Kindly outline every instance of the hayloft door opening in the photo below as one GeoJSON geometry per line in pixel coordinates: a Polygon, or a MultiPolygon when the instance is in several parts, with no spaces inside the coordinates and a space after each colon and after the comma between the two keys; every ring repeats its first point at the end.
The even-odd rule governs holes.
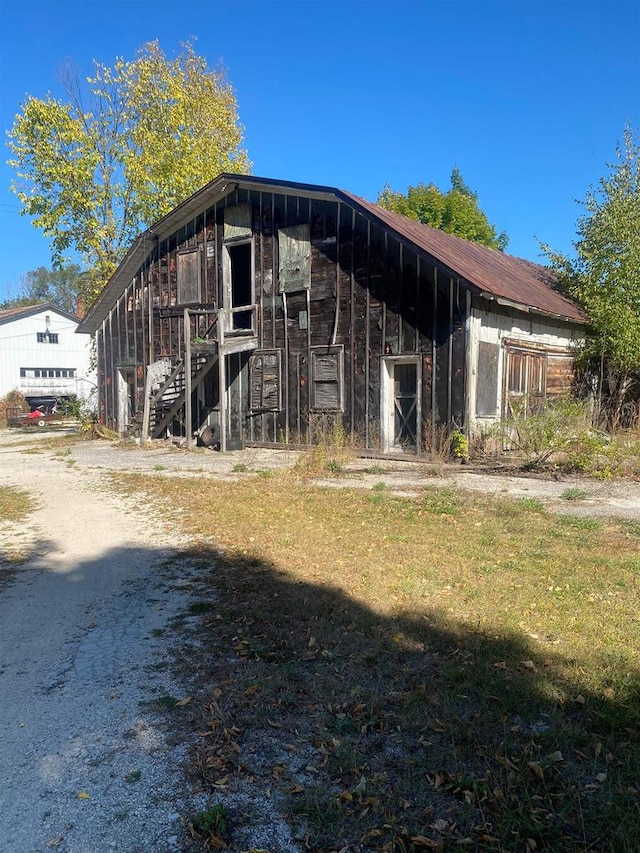
{"type": "Polygon", "coordinates": [[[244,241],[239,243],[225,244],[225,308],[229,309],[227,316],[226,331],[230,333],[237,331],[252,331],[253,312],[250,308],[254,302],[253,269],[253,246],[252,241],[244,241]],[[237,310],[246,307],[247,311],[237,310]]]}
{"type": "Polygon", "coordinates": [[[421,422],[419,384],[419,363],[417,358],[385,358],[382,362],[382,444],[385,452],[419,453],[420,445],[419,427],[421,422]]]}

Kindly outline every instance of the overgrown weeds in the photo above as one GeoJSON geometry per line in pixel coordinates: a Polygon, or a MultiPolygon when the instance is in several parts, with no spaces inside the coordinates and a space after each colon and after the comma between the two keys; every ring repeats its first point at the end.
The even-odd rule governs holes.
{"type": "Polygon", "coordinates": [[[188,824],[193,837],[207,845],[210,848],[224,849],[226,846],[224,839],[228,829],[228,817],[224,805],[217,803],[208,809],[197,812],[188,824]]]}
{"type": "MultiPolygon", "coordinates": [[[[179,510],[187,531],[201,540],[183,559],[198,567],[199,601],[216,601],[214,610],[203,609],[197,641],[180,661],[192,681],[193,702],[184,711],[192,722],[193,769],[205,791],[226,803],[269,802],[287,822],[301,849],[328,851],[508,850],[519,851],[635,850],[640,846],[639,730],[640,684],[640,628],[637,621],[640,556],[634,527],[598,520],[596,527],[569,523],[532,503],[467,499],[457,494],[427,490],[419,501],[340,490],[323,490],[277,475],[265,482],[171,482],[120,476],[117,480],[179,510]]],[[[224,843],[236,851],[251,848],[246,818],[234,824],[224,843]]]]}
{"type": "Polygon", "coordinates": [[[18,389],[14,389],[8,392],[6,396],[0,399],[0,427],[6,427],[8,410],[13,409],[28,413],[30,408],[23,394],[18,389]]]}
{"type": "Polygon", "coordinates": [[[6,542],[0,551],[0,589],[11,583],[16,573],[17,567],[25,560],[25,552],[24,547],[20,545],[20,536],[14,536],[14,531],[19,532],[21,524],[33,509],[35,504],[33,498],[24,490],[11,486],[0,486],[0,529],[6,542]]]}
{"type": "Polygon", "coordinates": [[[544,408],[537,408],[528,400],[515,401],[510,408],[510,417],[496,427],[494,439],[521,460],[523,467],[530,470],[543,469],[550,466],[571,473],[584,473],[599,479],[628,476],[640,476],[640,443],[638,434],[627,431],[611,435],[593,427],[591,423],[591,413],[586,403],[572,398],[563,397],[547,402],[544,408]]]}
{"type": "Polygon", "coordinates": [[[18,521],[26,517],[33,507],[33,500],[26,491],[12,486],[0,486],[0,520],[4,522],[18,521]]]}
{"type": "Polygon", "coordinates": [[[318,418],[314,422],[312,433],[313,446],[299,457],[292,470],[294,477],[302,479],[312,479],[328,475],[337,476],[343,474],[345,465],[357,455],[357,443],[345,431],[340,417],[318,418]]]}

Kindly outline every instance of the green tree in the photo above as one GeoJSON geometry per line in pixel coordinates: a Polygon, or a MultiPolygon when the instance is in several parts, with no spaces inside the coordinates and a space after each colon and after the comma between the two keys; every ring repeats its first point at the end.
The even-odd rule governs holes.
{"type": "Polygon", "coordinates": [[[547,245],[542,246],[568,292],[584,307],[592,323],[592,331],[587,338],[582,355],[585,366],[598,381],[598,399],[611,426],[619,425],[629,402],[638,395],[640,380],[640,143],[632,128],[626,127],[621,145],[617,145],[615,162],[607,165],[609,172],[596,187],[589,190],[582,205],[586,212],[577,222],[577,239],[574,243],[575,256],[569,257],[554,251],[547,245]]]}
{"type": "Polygon", "coordinates": [[[234,92],[222,69],[209,70],[205,59],[196,54],[190,42],[175,59],[168,59],[156,41],[142,45],[133,61],[116,60],[112,68],[94,61],[94,74],[82,83],[74,72],[62,76],[63,99],[28,97],[7,136],[17,177],[12,187],[34,224],[51,240],[54,265],[60,265],[69,251],[76,251],[91,272],[80,291],[85,300],[97,295],[135,235],[222,171],[245,172],[250,171],[234,92]]]}
{"type": "Polygon", "coordinates": [[[383,207],[430,226],[501,251],[505,249],[508,239],[505,232],[498,234],[495,227],[490,224],[485,213],[479,208],[477,194],[470,189],[463,179],[460,171],[456,166],[451,173],[451,187],[447,192],[443,192],[433,183],[409,186],[406,193],[392,190],[388,183],[379,194],[377,203],[383,207]]]}
{"type": "Polygon", "coordinates": [[[0,309],[14,307],[26,306],[50,302],[67,312],[75,314],[77,309],[78,294],[83,282],[83,274],[79,265],[72,264],[51,270],[45,267],[40,267],[21,276],[20,289],[17,296],[0,304],[0,309]]]}

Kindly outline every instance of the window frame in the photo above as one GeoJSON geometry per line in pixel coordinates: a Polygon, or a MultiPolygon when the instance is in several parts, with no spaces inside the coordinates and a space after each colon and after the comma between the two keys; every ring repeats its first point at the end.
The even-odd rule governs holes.
{"type": "Polygon", "coordinates": [[[511,344],[507,344],[505,348],[505,366],[503,380],[504,415],[509,418],[513,402],[522,400],[524,407],[524,416],[544,406],[547,398],[547,377],[549,353],[541,349],[528,348],[511,344]],[[532,379],[537,380],[535,390],[531,386],[532,379]]]}
{"type": "Polygon", "coordinates": [[[256,252],[254,235],[250,234],[223,241],[222,248],[222,261],[223,297],[222,301],[224,313],[225,334],[230,335],[244,331],[244,327],[236,326],[234,319],[235,308],[246,308],[247,311],[251,310],[251,325],[250,330],[252,334],[256,334],[255,321],[256,288],[255,256],[256,252]],[[236,305],[234,298],[233,265],[232,254],[233,250],[243,246],[250,246],[250,279],[251,301],[246,305],[236,305]]]}

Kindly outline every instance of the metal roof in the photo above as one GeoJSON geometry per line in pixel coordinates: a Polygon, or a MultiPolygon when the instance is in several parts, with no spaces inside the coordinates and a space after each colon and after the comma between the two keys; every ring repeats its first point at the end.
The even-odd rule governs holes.
{"type": "Polygon", "coordinates": [[[331,187],[228,173],[223,173],[172,210],[137,238],[79,326],[79,332],[95,332],[120,294],[131,281],[154,248],[157,241],[165,239],[179,227],[224,196],[230,188],[265,190],[290,194],[300,192],[314,197],[345,202],[373,221],[378,222],[395,232],[402,240],[428,255],[484,297],[523,311],[531,311],[585,325],[589,322],[581,308],[558,290],[556,280],[551,270],[535,263],[488,248],[404,217],[348,192],[331,187]]]}
{"type": "Polygon", "coordinates": [[[551,269],[534,263],[487,247],[425,225],[343,191],[342,195],[383,223],[408,242],[423,250],[450,269],[456,276],[464,278],[485,298],[512,304],[519,309],[531,310],[585,324],[587,320],[586,315],[578,305],[558,291],[557,281],[551,269]]]}

